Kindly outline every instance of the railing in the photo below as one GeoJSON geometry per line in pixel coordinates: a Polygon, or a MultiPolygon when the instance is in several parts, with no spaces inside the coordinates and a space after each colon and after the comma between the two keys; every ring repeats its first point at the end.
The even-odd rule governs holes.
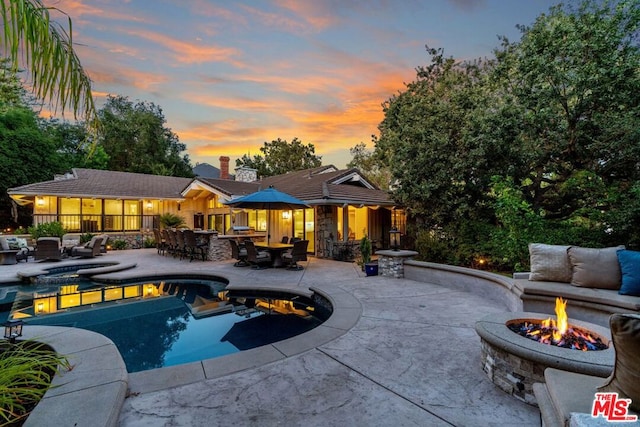
{"type": "Polygon", "coordinates": [[[159,215],[87,215],[65,214],[34,214],[34,225],[50,222],[59,221],[67,231],[72,232],[93,233],[97,232],[120,231],[134,231],[159,228],[159,215]]]}

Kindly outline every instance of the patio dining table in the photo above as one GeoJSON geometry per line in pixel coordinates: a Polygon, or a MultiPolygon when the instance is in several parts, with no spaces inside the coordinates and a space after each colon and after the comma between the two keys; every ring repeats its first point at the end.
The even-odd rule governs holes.
{"type": "Polygon", "coordinates": [[[288,249],[294,248],[292,244],[288,244],[276,242],[269,242],[271,243],[263,242],[256,242],[255,244],[256,248],[269,251],[273,263],[273,267],[279,267],[283,266],[282,257],[282,253],[288,249]]]}

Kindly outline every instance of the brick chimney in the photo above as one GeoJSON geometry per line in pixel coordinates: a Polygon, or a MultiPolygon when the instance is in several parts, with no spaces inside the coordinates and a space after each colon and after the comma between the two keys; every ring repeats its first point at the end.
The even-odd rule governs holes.
{"type": "Polygon", "coordinates": [[[229,170],[229,164],[230,158],[227,156],[221,156],[220,158],[219,156],[220,168],[220,178],[223,179],[230,179],[229,170]]]}

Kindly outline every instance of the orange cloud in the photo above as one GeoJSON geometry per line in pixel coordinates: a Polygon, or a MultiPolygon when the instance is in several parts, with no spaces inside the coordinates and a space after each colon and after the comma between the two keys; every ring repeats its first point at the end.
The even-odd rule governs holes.
{"type": "Polygon", "coordinates": [[[240,51],[234,48],[220,47],[195,43],[190,43],[175,39],[156,32],[140,30],[128,30],[127,33],[150,41],[166,48],[173,52],[173,56],[176,61],[183,64],[191,64],[211,62],[225,62],[229,63],[242,68],[243,64],[233,58],[240,55],[240,51]]]}

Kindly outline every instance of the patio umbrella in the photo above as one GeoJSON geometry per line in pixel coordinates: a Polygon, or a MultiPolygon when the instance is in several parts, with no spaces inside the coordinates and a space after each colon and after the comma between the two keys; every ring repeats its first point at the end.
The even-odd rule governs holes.
{"type": "MultiPolygon", "coordinates": [[[[305,202],[286,193],[279,191],[272,187],[265,189],[240,197],[224,203],[232,208],[247,209],[278,210],[291,210],[309,207],[305,202]]],[[[268,243],[270,237],[267,233],[268,243]]]]}

